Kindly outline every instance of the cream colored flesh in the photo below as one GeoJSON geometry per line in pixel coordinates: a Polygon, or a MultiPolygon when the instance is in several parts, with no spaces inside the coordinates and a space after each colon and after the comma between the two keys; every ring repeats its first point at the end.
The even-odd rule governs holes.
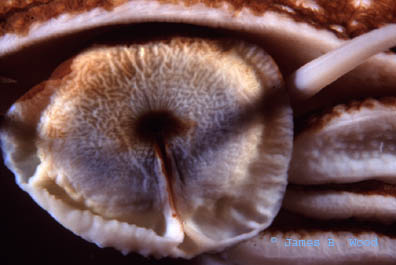
{"type": "Polygon", "coordinates": [[[396,24],[391,24],[357,37],[338,48],[308,63],[297,70],[289,81],[290,92],[300,99],[306,99],[312,97],[325,87],[361,64],[370,57],[376,54],[387,50],[396,45],[396,24]]]}
{"type": "Polygon", "coordinates": [[[394,98],[378,100],[369,99],[362,102],[355,102],[348,105],[341,105],[334,107],[332,111],[322,117],[317,118],[311,127],[304,130],[297,136],[294,142],[293,158],[289,169],[289,182],[304,185],[335,183],[350,183],[373,179],[395,184],[396,178],[395,152],[396,148],[395,134],[396,122],[394,115],[396,107],[394,98]]]}
{"type": "Polygon", "coordinates": [[[298,213],[311,218],[331,220],[334,219],[342,219],[355,218],[374,221],[381,223],[391,223],[396,222],[396,197],[391,195],[379,195],[362,194],[344,191],[307,191],[302,188],[302,190],[298,190],[288,189],[283,202],[283,207],[289,211],[298,213]]]}
{"type": "Polygon", "coordinates": [[[40,84],[41,88],[16,102],[7,114],[8,125],[1,134],[6,164],[16,175],[18,184],[63,225],[82,237],[103,247],[111,246],[125,253],[133,251],[145,255],[183,257],[188,258],[206,251],[217,251],[254,236],[267,227],[278,212],[285,189],[292,142],[292,115],[277,67],[266,53],[255,45],[227,40],[220,41],[200,39],[177,38],[169,40],[110,47],[102,46],[92,47],[71,60],[66,73],[40,84]],[[135,128],[144,114],[158,111],[169,112],[187,125],[187,129],[174,137],[145,141],[135,128]],[[31,138],[17,132],[20,127],[32,130],[31,138]]]}

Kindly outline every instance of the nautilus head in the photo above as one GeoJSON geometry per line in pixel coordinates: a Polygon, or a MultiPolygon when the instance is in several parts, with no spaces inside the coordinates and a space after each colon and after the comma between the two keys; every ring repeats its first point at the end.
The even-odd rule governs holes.
{"type": "Polygon", "coordinates": [[[389,49],[396,45],[395,6],[391,1],[159,1],[147,0],[125,1],[7,1],[0,4],[0,75],[2,120],[0,138],[5,164],[14,174],[18,185],[63,226],[79,236],[101,247],[112,247],[126,254],[134,252],[146,256],[190,259],[201,264],[306,264],[374,263],[385,264],[395,262],[396,244],[396,166],[395,112],[396,57],[389,49]],[[341,244],[335,247],[288,248],[279,243],[289,238],[326,241],[330,237],[341,244]],[[352,249],[346,245],[351,236],[360,240],[378,239],[378,245],[352,249]]]}

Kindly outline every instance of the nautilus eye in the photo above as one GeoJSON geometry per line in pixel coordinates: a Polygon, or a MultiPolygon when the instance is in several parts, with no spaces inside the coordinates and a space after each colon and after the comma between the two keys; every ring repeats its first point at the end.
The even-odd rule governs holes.
{"type": "MultiPolygon", "coordinates": [[[[228,264],[317,264],[354,263],[393,264],[395,260],[393,156],[393,99],[378,99],[383,96],[395,96],[396,56],[389,50],[395,43],[395,22],[393,1],[295,0],[282,1],[132,0],[103,1],[45,0],[8,1],[0,2],[0,118],[2,148],[7,166],[15,173],[18,185],[65,227],[99,246],[111,246],[125,253],[133,252],[160,257],[166,256],[190,258],[200,253],[225,251],[215,257],[216,261],[228,264]],[[340,239],[357,233],[360,240],[378,236],[380,248],[348,249],[340,247],[332,252],[325,249],[282,248],[268,242],[274,236],[279,239],[292,236],[308,239],[329,237],[336,229],[340,239]],[[318,114],[325,108],[333,109],[330,124],[321,123],[320,129],[301,125],[308,112],[313,112],[319,122],[329,118],[318,114]],[[293,132],[288,97],[292,102],[295,128],[293,132]],[[120,40],[111,38],[122,27],[120,40]],[[295,140],[293,154],[291,150],[292,133],[295,140]],[[360,41],[346,42],[359,35],[360,41]],[[388,48],[388,52],[369,57],[388,48]],[[361,103],[344,104],[353,99],[361,103]],[[2,116],[18,98],[6,115],[2,116]]],[[[53,246],[67,246],[67,256],[75,240],[66,244],[57,242],[53,246]]],[[[25,231],[28,226],[16,226],[18,231],[25,231]]],[[[33,246],[46,248],[47,241],[33,246]]],[[[18,211],[18,217],[28,215],[23,211],[18,211]]],[[[97,248],[97,253],[107,253],[97,248]]]]}
{"type": "Polygon", "coordinates": [[[285,189],[292,143],[292,114],[278,69],[270,57],[258,46],[240,41],[177,37],[137,43],[93,46],[63,63],[52,75],[50,79],[36,86],[13,105],[6,116],[6,124],[1,136],[6,163],[16,175],[18,184],[63,225],[84,238],[104,247],[112,246],[125,253],[135,251],[144,255],[190,257],[205,251],[219,250],[255,235],[269,225],[279,210],[285,189]]]}

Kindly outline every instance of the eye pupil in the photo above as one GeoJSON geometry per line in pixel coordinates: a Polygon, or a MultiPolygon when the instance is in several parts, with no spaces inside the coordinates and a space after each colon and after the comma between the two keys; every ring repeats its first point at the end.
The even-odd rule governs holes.
{"type": "Polygon", "coordinates": [[[183,134],[188,128],[185,122],[184,122],[169,111],[165,110],[157,110],[145,113],[138,118],[135,126],[135,130],[136,134],[142,141],[147,142],[152,142],[156,143],[164,141],[176,136],[183,134]]]}

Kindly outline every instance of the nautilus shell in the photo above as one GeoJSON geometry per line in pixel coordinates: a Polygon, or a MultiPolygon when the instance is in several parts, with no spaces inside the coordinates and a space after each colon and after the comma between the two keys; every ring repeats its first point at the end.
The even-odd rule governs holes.
{"type": "Polygon", "coordinates": [[[339,1],[311,0],[275,1],[158,1],[150,0],[90,1],[54,0],[11,1],[0,2],[0,28],[1,144],[5,165],[14,173],[17,184],[66,229],[100,247],[111,247],[124,254],[135,253],[158,260],[144,260],[140,262],[215,264],[392,264],[396,262],[396,165],[395,113],[396,57],[389,48],[396,45],[396,5],[391,1],[339,1]],[[351,246],[352,242],[370,242],[361,246],[351,246]]]}

